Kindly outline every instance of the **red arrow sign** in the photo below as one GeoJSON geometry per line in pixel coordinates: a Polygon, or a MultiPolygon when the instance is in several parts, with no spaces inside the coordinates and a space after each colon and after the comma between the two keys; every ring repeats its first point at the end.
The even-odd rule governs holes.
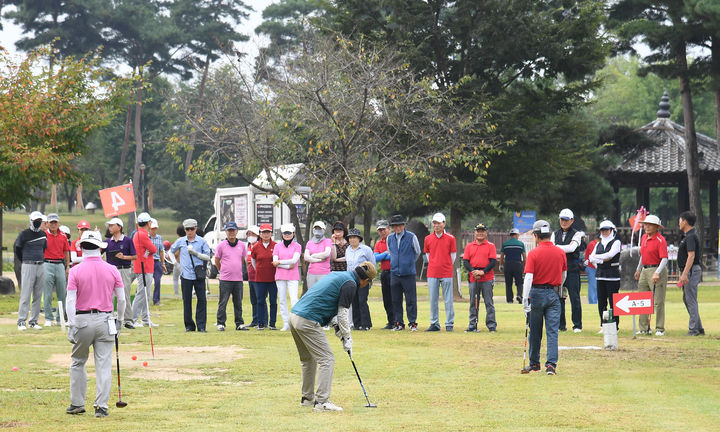
{"type": "Polygon", "coordinates": [[[645,292],[619,293],[613,293],[613,312],[614,316],[627,315],[646,315],[653,314],[654,310],[653,297],[653,291],[647,291],[645,292]]]}

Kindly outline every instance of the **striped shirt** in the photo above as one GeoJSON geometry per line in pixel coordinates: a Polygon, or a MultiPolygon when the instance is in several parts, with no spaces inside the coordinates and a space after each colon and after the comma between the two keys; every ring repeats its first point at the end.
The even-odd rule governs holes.
{"type": "Polygon", "coordinates": [[[163,240],[161,236],[162,235],[156,234],[154,237],[150,235],[150,239],[153,244],[157,249],[155,253],[153,255],[153,259],[156,260],[160,260],[160,251],[164,250],[163,240]]]}

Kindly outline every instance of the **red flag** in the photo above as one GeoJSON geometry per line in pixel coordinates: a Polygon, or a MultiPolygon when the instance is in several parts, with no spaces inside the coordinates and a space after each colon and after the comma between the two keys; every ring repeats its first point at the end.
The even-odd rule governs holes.
{"type": "Polygon", "coordinates": [[[135,211],[136,209],[132,183],[101,190],[99,192],[103,209],[106,217],[112,217],[135,211]]]}
{"type": "Polygon", "coordinates": [[[629,223],[632,228],[633,233],[638,231],[642,227],[641,224],[649,213],[642,205],[637,211],[636,215],[629,218],[629,223]]]}

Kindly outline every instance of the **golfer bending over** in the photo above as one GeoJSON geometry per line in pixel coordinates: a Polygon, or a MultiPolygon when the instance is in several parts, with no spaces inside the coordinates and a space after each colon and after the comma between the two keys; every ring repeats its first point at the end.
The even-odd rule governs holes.
{"type": "Polygon", "coordinates": [[[290,323],[290,330],[299,353],[302,369],[302,389],[301,406],[314,407],[314,411],[342,411],[341,407],[334,405],[329,399],[334,368],[334,355],[322,327],[336,321],[336,335],[342,340],[343,348],[346,352],[351,353],[352,347],[348,311],[357,289],[368,285],[377,275],[376,266],[367,260],[351,271],[332,272],[324,277],[302,296],[292,309],[289,319],[290,323]],[[314,391],[316,371],[318,375],[317,391],[314,391]]]}
{"type": "Polygon", "coordinates": [[[122,279],[116,267],[105,262],[101,256],[101,248],[107,248],[107,243],[103,242],[99,231],[84,231],[80,241],[84,261],[70,269],[67,290],[67,313],[69,326],[68,339],[73,346],[72,350],[70,372],[70,389],[71,405],[65,410],[69,414],[85,413],[85,402],[87,387],[87,375],[85,365],[88,358],[90,345],[93,347],[96,375],[95,417],[108,417],[108,403],[111,387],[112,359],[112,347],[119,328],[123,321],[126,303],[122,279]],[[117,299],[118,320],[113,319],[113,292],[117,299]]]}

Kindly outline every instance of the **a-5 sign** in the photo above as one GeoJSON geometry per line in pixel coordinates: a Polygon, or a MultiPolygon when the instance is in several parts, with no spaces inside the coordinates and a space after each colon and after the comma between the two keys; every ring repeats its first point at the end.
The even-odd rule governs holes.
{"type": "Polygon", "coordinates": [[[613,313],[615,316],[626,315],[648,315],[653,314],[654,310],[653,297],[653,291],[645,291],[643,292],[619,293],[613,293],[613,313]]]}

